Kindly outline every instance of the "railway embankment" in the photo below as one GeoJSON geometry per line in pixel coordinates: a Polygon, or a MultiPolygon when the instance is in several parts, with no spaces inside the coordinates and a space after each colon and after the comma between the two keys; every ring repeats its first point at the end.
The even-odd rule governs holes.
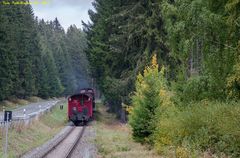
{"type": "Polygon", "coordinates": [[[127,124],[123,124],[118,120],[116,118],[114,114],[111,114],[107,112],[106,113],[107,109],[104,105],[98,104],[98,109],[96,115],[96,119],[94,128],[96,129],[96,134],[95,143],[97,147],[98,152],[98,156],[96,157],[103,158],[110,158],[114,157],[121,158],[131,158],[135,157],[140,158],[156,158],[160,157],[156,152],[156,151],[148,149],[148,147],[140,144],[133,141],[131,134],[131,130],[129,125],[127,124]]]}

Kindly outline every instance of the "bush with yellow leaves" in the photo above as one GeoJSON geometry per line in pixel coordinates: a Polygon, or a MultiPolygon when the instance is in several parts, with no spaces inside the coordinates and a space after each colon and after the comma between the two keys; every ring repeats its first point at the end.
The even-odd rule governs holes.
{"type": "Polygon", "coordinates": [[[166,86],[166,82],[164,76],[164,68],[163,66],[161,71],[158,70],[157,58],[155,54],[152,59],[152,61],[151,65],[146,67],[143,74],[144,75],[140,74],[137,76],[136,87],[136,91],[135,91],[133,96],[132,97],[132,106],[131,113],[129,118],[129,122],[132,127],[133,133],[133,138],[137,141],[142,142],[146,142],[150,143],[152,142],[151,137],[156,127],[156,109],[160,106],[163,101],[161,97],[161,96],[165,96],[163,98],[168,100],[167,95],[166,86]]]}

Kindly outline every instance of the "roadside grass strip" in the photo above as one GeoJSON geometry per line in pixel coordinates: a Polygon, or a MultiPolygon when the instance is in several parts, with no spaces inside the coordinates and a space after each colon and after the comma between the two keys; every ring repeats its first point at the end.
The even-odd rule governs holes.
{"type": "MultiPolygon", "coordinates": [[[[47,113],[41,116],[38,120],[34,120],[34,121],[27,125],[23,123],[18,124],[13,126],[14,127],[9,128],[8,139],[8,157],[10,158],[19,157],[30,150],[43,144],[50,139],[55,135],[66,125],[67,121],[66,113],[67,111],[67,103],[63,103],[59,102],[53,109],[47,113]],[[63,110],[60,110],[59,105],[64,105],[64,106],[63,110]]],[[[5,131],[2,127],[1,129],[0,142],[2,144],[2,148],[0,148],[0,157],[4,156],[5,131]]]]}

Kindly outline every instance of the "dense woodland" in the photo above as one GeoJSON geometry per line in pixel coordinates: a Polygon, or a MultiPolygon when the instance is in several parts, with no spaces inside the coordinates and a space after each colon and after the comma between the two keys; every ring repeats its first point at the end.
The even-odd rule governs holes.
{"type": "Polygon", "coordinates": [[[217,99],[236,98],[240,98],[239,61],[239,38],[240,34],[239,25],[239,16],[240,12],[238,0],[205,1],[193,0],[169,0],[157,1],[151,0],[147,1],[143,0],[138,1],[106,0],[97,0],[93,3],[96,11],[89,10],[89,14],[93,23],[85,24],[85,28],[89,42],[89,48],[88,53],[94,74],[98,78],[103,91],[107,100],[114,106],[120,105],[119,103],[124,102],[129,103],[125,99],[134,88],[134,84],[137,74],[143,71],[145,65],[149,63],[153,54],[157,54],[158,62],[160,66],[165,66],[166,70],[166,77],[171,85],[175,85],[176,90],[180,92],[185,92],[189,95],[188,91],[192,92],[191,97],[184,97],[181,99],[201,100],[205,98],[217,99]]]}
{"type": "Polygon", "coordinates": [[[129,123],[132,127],[133,137],[136,141],[147,144],[166,157],[203,157],[203,155],[219,157],[240,157],[240,105],[239,101],[240,97],[240,4],[239,0],[210,0],[206,1],[200,0],[113,0],[95,0],[93,4],[95,10],[88,10],[91,22],[83,23],[84,27],[83,32],[72,25],[65,33],[57,19],[48,22],[35,18],[31,6],[27,5],[0,5],[0,100],[8,99],[12,97],[25,98],[32,96],[39,96],[44,98],[67,95],[73,93],[81,87],[88,84],[86,79],[89,73],[87,66],[89,61],[92,76],[97,79],[98,85],[103,94],[104,101],[110,107],[110,111],[120,114],[124,107],[129,114],[129,123]]]}
{"type": "Polygon", "coordinates": [[[171,157],[171,153],[175,153],[177,157],[199,157],[200,153],[216,154],[220,156],[229,155],[233,157],[240,157],[240,151],[239,103],[240,95],[240,0],[220,0],[216,1],[210,0],[206,1],[198,0],[163,0],[159,1],[153,0],[96,0],[93,4],[95,10],[88,10],[92,23],[84,23],[88,41],[88,48],[87,53],[93,74],[98,79],[98,83],[104,94],[105,100],[111,111],[119,113],[123,105],[130,114],[130,124],[133,130],[133,138],[137,141],[150,144],[161,153],[171,157]]]}
{"type": "Polygon", "coordinates": [[[85,33],[84,33],[74,25],[69,27],[66,33],[61,26],[57,18],[53,21],[46,21],[36,18],[30,5],[0,5],[0,6],[0,101],[11,98],[25,98],[33,96],[38,96],[44,98],[60,96],[72,94],[82,87],[86,87],[88,83],[87,80],[88,73],[86,56],[84,52],[86,45],[85,33]]]}

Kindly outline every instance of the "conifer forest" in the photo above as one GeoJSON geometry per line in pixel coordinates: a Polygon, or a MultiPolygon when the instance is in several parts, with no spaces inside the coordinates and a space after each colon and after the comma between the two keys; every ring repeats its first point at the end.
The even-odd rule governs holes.
{"type": "Polygon", "coordinates": [[[176,152],[176,158],[199,157],[199,153],[207,152],[219,157],[240,157],[240,0],[234,0],[95,0],[92,4],[94,8],[88,11],[90,21],[82,22],[83,28],[79,29],[73,24],[65,32],[58,19],[46,21],[34,15],[31,5],[0,5],[0,101],[7,100],[12,97],[23,98],[34,96],[45,98],[68,96],[75,93],[80,89],[91,85],[92,79],[96,81],[97,87],[101,94],[101,99],[108,108],[110,113],[115,113],[117,118],[121,118],[124,111],[126,115],[126,119],[132,130],[132,137],[136,141],[152,148],[165,157],[170,157],[172,151],[176,152]]]}
{"type": "Polygon", "coordinates": [[[240,0],[210,0],[206,1],[200,0],[113,0],[96,0],[94,4],[95,10],[90,10],[89,13],[92,23],[84,24],[84,30],[87,34],[88,48],[86,52],[92,69],[92,74],[97,79],[99,87],[104,94],[105,100],[111,111],[120,114],[123,107],[129,112],[129,123],[132,127],[133,137],[136,141],[151,145],[160,153],[169,156],[169,151],[175,150],[177,157],[198,157],[197,151],[208,151],[212,153],[216,153],[218,158],[224,155],[235,157],[240,157],[240,112],[240,9],[240,0]]]}
{"type": "Polygon", "coordinates": [[[87,67],[88,63],[86,58],[86,54],[83,52],[86,47],[86,42],[85,33],[72,24],[65,33],[57,18],[53,21],[45,21],[34,16],[33,11],[30,5],[0,5],[0,87],[0,101],[12,97],[25,98],[33,96],[38,96],[44,98],[53,97],[57,97],[72,94],[78,90],[83,86],[88,84],[86,76],[90,72],[87,72],[87,67]]]}

